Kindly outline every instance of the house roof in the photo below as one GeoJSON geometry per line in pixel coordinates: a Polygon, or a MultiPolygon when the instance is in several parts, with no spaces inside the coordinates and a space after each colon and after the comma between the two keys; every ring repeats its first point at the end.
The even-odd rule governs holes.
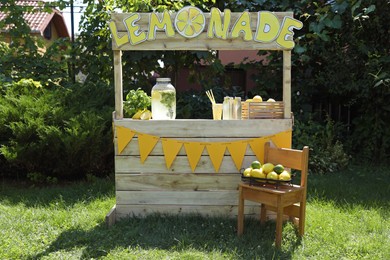
{"type": "MultiPolygon", "coordinates": [[[[64,18],[61,12],[53,8],[53,12],[49,13],[38,10],[42,5],[43,1],[37,0],[33,1],[15,1],[16,5],[22,6],[31,7],[36,10],[32,12],[24,12],[23,17],[29,25],[31,29],[31,33],[37,33],[43,35],[44,31],[51,21],[53,22],[55,27],[57,28],[58,34],[61,37],[70,37],[64,18]]],[[[8,14],[4,13],[5,12],[0,12],[0,21],[6,18],[8,14]]],[[[10,28],[9,27],[4,29],[6,31],[10,28]]]]}

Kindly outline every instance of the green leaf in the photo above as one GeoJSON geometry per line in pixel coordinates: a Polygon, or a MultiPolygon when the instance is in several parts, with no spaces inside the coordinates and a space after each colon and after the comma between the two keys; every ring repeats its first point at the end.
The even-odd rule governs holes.
{"type": "Polygon", "coordinates": [[[327,31],[325,29],[322,33],[318,33],[318,36],[322,39],[320,40],[326,41],[326,42],[330,40],[330,38],[327,31]]]}
{"type": "Polygon", "coordinates": [[[348,1],[344,1],[340,3],[339,2],[335,2],[332,6],[332,10],[336,13],[341,14],[343,14],[347,8],[349,4],[348,5],[348,1]]]}
{"type": "Polygon", "coordinates": [[[364,14],[368,14],[376,10],[376,6],[375,5],[371,5],[367,8],[364,8],[364,14]]]}
{"type": "Polygon", "coordinates": [[[309,30],[315,32],[315,33],[319,33],[323,30],[324,26],[324,23],[311,22],[309,26],[309,30]]]}
{"type": "Polygon", "coordinates": [[[305,46],[301,46],[297,44],[294,48],[294,50],[297,54],[301,54],[305,52],[306,52],[306,48],[305,46]]]}
{"type": "Polygon", "coordinates": [[[342,23],[341,16],[339,15],[337,15],[333,18],[332,23],[332,28],[339,29],[342,27],[342,23]]]}

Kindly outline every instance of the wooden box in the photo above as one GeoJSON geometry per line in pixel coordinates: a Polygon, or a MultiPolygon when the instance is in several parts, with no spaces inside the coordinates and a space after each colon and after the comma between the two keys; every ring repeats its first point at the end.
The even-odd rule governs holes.
{"type": "Polygon", "coordinates": [[[277,101],[275,102],[242,102],[242,119],[282,119],[284,116],[284,103],[281,101],[277,101]]]}

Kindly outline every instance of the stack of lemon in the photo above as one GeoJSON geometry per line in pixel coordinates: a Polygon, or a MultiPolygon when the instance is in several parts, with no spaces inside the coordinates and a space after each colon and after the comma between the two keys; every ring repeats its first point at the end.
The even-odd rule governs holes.
{"type": "Polygon", "coordinates": [[[259,161],[253,161],[250,167],[246,168],[243,173],[244,178],[245,177],[252,177],[256,178],[273,180],[290,181],[291,179],[291,173],[286,170],[285,169],[283,165],[279,164],[275,165],[271,163],[266,163],[262,165],[259,161]]]}
{"type": "MultiPolygon", "coordinates": [[[[245,102],[263,102],[263,98],[259,95],[255,95],[252,99],[246,99],[245,102]]],[[[276,102],[275,99],[271,98],[270,98],[265,102],[276,102]]]]}
{"type": "Polygon", "coordinates": [[[137,111],[133,116],[132,119],[141,120],[150,120],[152,118],[152,114],[150,110],[146,109],[145,109],[137,111]]]}

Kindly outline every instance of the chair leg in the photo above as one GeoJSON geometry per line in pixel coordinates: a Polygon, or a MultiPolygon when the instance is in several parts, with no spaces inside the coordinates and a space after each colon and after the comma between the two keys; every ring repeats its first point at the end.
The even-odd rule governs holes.
{"type": "Polygon", "coordinates": [[[239,198],[238,211],[237,234],[239,236],[243,234],[244,226],[244,201],[242,193],[242,187],[239,187],[239,198]]]}
{"type": "Polygon", "coordinates": [[[262,203],[261,206],[260,221],[261,225],[264,225],[266,221],[266,208],[265,204],[262,203]]]}
{"type": "Polygon", "coordinates": [[[283,215],[283,209],[280,202],[277,206],[276,227],[276,237],[275,239],[276,247],[279,248],[281,247],[282,237],[282,233],[283,215]]]}
{"type": "Polygon", "coordinates": [[[306,204],[305,202],[301,202],[301,203],[299,211],[299,228],[298,232],[299,230],[299,235],[302,236],[304,235],[305,223],[305,218],[306,204]]]}

